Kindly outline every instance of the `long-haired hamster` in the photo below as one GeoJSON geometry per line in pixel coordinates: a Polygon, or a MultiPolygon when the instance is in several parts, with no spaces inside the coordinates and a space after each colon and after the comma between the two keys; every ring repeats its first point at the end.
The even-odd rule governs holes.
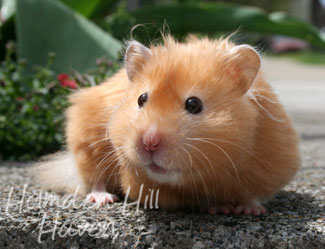
{"type": "Polygon", "coordinates": [[[67,111],[66,135],[67,139],[67,151],[54,155],[37,169],[38,179],[46,186],[54,190],[74,191],[77,185],[87,194],[88,201],[104,204],[116,202],[118,194],[127,194],[131,200],[139,200],[144,204],[146,194],[154,190],[159,191],[159,195],[155,195],[158,206],[164,209],[196,208],[205,209],[211,212],[260,215],[267,211],[262,204],[292,179],[300,165],[300,157],[298,147],[299,140],[290,120],[269,84],[264,79],[261,70],[260,55],[249,45],[235,45],[227,39],[213,40],[191,36],[183,43],[175,41],[171,36],[166,36],[162,45],[153,45],[149,48],[136,41],[129,41],[125,54],[125,66],[107,81],[97,86],[79,90],[70,97],[71,105],[67,111]]]}

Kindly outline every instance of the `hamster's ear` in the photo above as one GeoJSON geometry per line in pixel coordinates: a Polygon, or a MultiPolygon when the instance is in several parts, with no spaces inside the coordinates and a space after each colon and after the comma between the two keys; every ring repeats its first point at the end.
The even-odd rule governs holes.
{"type": "Polygon", "coordinates": [[[237,87],[244,93],[250,88],[256,77],[260,69],[261,63],[259,54],[252,47],[248,45],[238,45],[240,46],[236,46],[231,49],[231,54],[235,55],[234,60],[231,61],[235,63],[235,67],[239,75],[239,83],[237,87]]]}
{"type": "Polygon", "coordinates": [[[143,66],[152,54],[150,49],[145,46],[142,44],[136,41],[130,41],[126,50],[125,57],[125,64],[127,75],[130,81],[132,81],[137,73],[141,71],[143,66]]]}

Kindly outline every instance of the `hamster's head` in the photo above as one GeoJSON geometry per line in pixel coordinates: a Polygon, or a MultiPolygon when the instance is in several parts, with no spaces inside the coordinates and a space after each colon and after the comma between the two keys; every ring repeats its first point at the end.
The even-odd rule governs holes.
{"type": "Polygon", "coordinates": [[[192,39],[186,43],[177,43],[170,37],[165,40],[165,45],[148,48],[136,41],[131,41],[127,48],[125,58],[125,68],[129,81],[129,88],[111,119],[109,131],[112,142],[123,164],[136,172],[140,170],[146,174],[150,179],[160,183],[173,184],[187,184],[188,179],[197,180],[214,175],[222,175],[227,171],[234,170],[232,158],[235,154],[241,152],[240,148],[249,142],[254,130],[253,124],[256,114],[246,94],[258,74],[260,66],[260,58],[254,49],[246,45],[236,46],[226,40],[212,41],[205,39],[192,39]]]}

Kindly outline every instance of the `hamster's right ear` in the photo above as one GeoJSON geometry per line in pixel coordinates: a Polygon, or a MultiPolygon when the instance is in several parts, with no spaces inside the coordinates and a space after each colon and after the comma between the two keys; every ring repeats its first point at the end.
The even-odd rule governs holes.
{"type": "Polygon", "coordinates": [[[151,50],[142,44],[136,41],[130,41],[126,50],[125,57],[125,66],[127,74],[128,77],[130,81],[132,81],[136,75],[138,73],[142,71],[143,66],[150,57],[152,53],[151,50]]]}
{"type": "Polygon", "coordinates": [[[260,69],[261,63],[259,55],[255,49],[248,45],[240,45],[232,48],[230,51],[233,55],[234,60],[232,60],[232,67],[236,69],[237,76],[237,82],[236,89],[241,91],[242,94],[248,91],[257,76],[260,69]]]}

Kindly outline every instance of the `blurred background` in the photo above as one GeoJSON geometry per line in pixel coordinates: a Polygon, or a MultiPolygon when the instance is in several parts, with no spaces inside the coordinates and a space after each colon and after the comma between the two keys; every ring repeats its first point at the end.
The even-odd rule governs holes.
{"type": "Polygon", "coordinates": [[[237,43],[248,43],[256,47],[264,57],[264,71],[286,105],[292,109],[303,108],[307,113],[310,108],[323,110],[325,93],[324,85],[325,81],[325,0],[239,0],[217,1],[189,0],[0,0],[0,160],[33,160],[42,155],[56,151],[64,147],[64,111],[68,105],[67,96],[81,87],[88,87],[98,84],[121,67],[124,43],[130,39],[136,39],[147,45],[161,42],[162,34],[170,33],[178,39],[183,40],[189,33],[217,38],[236,32],[232,39],[237,43]],[[302,102],[301,96],[305,96],[307,102],[302,102]]]}

